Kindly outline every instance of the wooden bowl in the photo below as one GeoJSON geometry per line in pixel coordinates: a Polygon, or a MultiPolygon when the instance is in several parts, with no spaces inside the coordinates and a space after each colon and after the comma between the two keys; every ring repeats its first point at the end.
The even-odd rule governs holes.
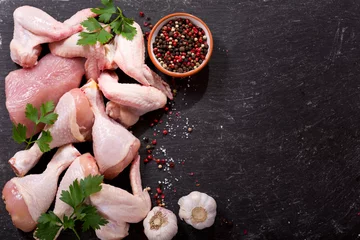
{"type": "Polygon", "coordinates": [[[162,72],[167,75],[178,78],[182,78],[190,76],[195,74],[202,70],[206,66],[210,59],[212,54],[213,48],[213,38],[209,28],[201,19],[197,17],[187,13],[174,13],[164,17],[157,22],[150,33],[148,40],[148,53],[153,64],[162,72]],[[199,67],[190,71],[182,73],[175,72],[169,71],[162,67],[160,63],[153,53],[153,45],[155,38],[158,34],[162,27],[169,21],[178,19],[179,18],[188,19],[195,25],[203,29],[207,38],[207,43],[209,47],[205,58],[199,67]]]}

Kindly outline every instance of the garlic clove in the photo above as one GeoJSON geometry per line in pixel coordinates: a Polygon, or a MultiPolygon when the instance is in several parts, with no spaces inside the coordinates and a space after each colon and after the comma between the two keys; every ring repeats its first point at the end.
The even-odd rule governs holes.
{"type": "Polygon", "coordinates": [[[143,222],[144,230],[145,234],[149,240],[170,240],[176,235],[178,230],[177,221],[176,215],[171,211],[161,207],[154,207],[148,214],[146,218],[145,218],[143,222]]]}
{"type": "Polygon", "coordinates": [[[200,230],[209,227],[213,225],[215,221],[217,204],[215,200],[210,196],[204,193],[199,192],[195,191],[190,193],[190,194],[179,199],[178,203],[180,206],[179,215],[180,219],[184,220],[187,223],[195,228],[200,230]]]}

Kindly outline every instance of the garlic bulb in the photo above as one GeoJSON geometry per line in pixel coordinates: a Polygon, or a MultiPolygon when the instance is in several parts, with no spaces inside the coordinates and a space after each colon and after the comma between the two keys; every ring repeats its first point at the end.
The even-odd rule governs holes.
{"type": "Polygon", "coordinates": [[[161,207],[154,207],[148,214],[146,218],[145,218],[143,222],[144,230],[145,234],[149,240],[170,240],[176,235],[178,230],[177,221],[176,215],[171,211],[161,207]]]}
{"type": "Polygon", "coordinates": [[[186,223],[189,224],[195,228],[200,230],[209,227],[213,225],[215,220],[216,215],[216,211],[217,205],[215,200],[207,194],[196,191],[190,192],[190,194],[179,199],[178,203],[180,206],[179,215],[180,219],[185,220],[186,223]]]}

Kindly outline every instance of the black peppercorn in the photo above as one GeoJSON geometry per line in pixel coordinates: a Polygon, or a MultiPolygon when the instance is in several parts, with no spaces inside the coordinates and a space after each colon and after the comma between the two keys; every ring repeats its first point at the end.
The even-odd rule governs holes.
{"type": "Polygon", "coordinates": [[[154,53],[163,66],[163,68],[169,71],[177,72],[181,73],[190,71],[200,67],[204,60],[208,51],[207,39],[202,29],[197,26],[187,19],[179,18],[180,19],[168,21],[160,30],[158,34],[155,38],[155,42],[152,44],[154,53]]]}

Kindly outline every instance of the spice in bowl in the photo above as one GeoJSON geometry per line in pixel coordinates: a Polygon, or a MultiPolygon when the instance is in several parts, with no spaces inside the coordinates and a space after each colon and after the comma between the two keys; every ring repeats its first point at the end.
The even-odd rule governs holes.
{"type": "Polygon", "coordinates": [[[200,27],[196,25],[189,19],[180,17],[165,22],[165,23],[159,31],[152,44],[154,56],[165,70],[175,73],[186,73],[197,69],[203,64],[209,49],[208,40],[204,30],[200,27]]]}

